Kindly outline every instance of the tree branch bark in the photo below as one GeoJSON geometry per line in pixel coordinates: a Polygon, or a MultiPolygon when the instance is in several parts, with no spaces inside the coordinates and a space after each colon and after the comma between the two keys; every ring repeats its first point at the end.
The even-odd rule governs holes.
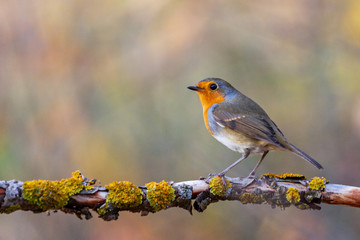
{"type": "Polygon", "coordinates": [[[15,180],[5,181],[0,181],[0,213],[10,213],[17,210],[33,211],[34,213],[43,212],[51,210],[55,211],[59,210],[68,213],[74,213],[81,219],[83,215],[87,219],[92,217],[90,209],[94,210],[104,220],[117,220],[120,211],[140,212],[142,216],[172,207],[179,207],[185,209],[191,213],[193,208],[199,212],[203,212],[209,204],[219,201],[231,200],[238,201],[244,204],[260,204],[265,203],[274,208],[279,207],[283,209],[292,205],[300,209],[310,209],[321,210],[319,203],[360,207],[360,188],[330,183],[324,178],[314,178],[307,181],[304,176],[297,174],[285,174],[279,175],[267,174],[254,178],[226,178],[226,186],[224,186],[222,179],[218,177],[180,182],[175,183],[171,182],[149,183],[144,186],[137,187],[126,181],[115,182],[103,187],[95,185],[96,180],[90,180],[82,176],[79,171],[74,173],[72,178],[55,181],[40,180],[23,182],[15,180]]]}

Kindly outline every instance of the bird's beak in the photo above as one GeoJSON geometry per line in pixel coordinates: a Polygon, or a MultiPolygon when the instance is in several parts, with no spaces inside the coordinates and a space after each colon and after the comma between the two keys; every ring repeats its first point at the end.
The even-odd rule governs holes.
{"type": "Polygon", "coordinates": [[[202,91],[205,89],[195,86],[188,86],[187,88],[194,91],[202,91]]]}

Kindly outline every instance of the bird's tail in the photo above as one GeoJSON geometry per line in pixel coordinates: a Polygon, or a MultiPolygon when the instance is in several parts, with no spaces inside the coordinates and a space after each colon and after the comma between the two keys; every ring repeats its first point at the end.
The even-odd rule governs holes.
{"type": "Polygon", "coordinates": [[[291,151],[305,160],[309,162],[315,166],[319,169],[323,169],[322,165],[320,164],[315,160],[307,154],[305,153],[301,150],[292,144],[290,144],[291,148],[292,148],[291,151]]]}

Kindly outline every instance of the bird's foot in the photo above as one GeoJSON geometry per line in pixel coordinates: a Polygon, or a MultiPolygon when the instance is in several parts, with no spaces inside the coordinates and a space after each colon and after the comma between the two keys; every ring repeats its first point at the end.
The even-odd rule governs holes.
{"type": "Polygon", "coordinates": [[[201,180],[205,180],[205,182],[209,184],[212,178],[218,175],[215,173],[209,173],[207,177],[208,178],[204,178],[201,180]]]}
{"type": "Polygon", "coordinates": [[[207,179],[206,177],[205,182],[209,184],[212,178],[216,177],[217,176],[221,178],[224,186],[226,187],[227,183],[226,185],[225,174],[221,173],[209,173],[207,179]]]}
{"type": "Polygon", "coordinates": [[[246,177],[250,179],[255,179],[256,177],[255,173],[252,172],[246,177]]]}

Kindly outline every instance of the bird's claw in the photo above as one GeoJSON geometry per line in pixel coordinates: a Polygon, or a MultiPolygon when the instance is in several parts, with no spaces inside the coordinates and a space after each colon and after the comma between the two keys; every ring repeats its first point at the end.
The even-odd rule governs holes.
{"type": "Polygon", "coordinates": [[[221,178],[224,186],[226,187],[227,183],[226,182],[225,175],[220,173],[209,173],[207,179],[206,177],[205,182],[209,184],[212,178],[216,177],[217,176],[221,178]]]}
{"type": "Polygon", "coordinates": [[[257,176],[253,173],[250,173],[247,178],[251,179],[255,179],[256,177],[257,176]]]}
{"type": "Polygon", "coordinates": [[[209,173],[208,176],[208,178],[214,177],[219,175],[216,173],[209,173]]]}
{"type": "Polygon", "coordinates": [[[209,184],[212,178],[218,175],[215,173],[209,173],[207,177],[207,178],[202,179],[205,180],[206,183],[209,184]]]}
{"type": "Polygon", "coordinates": [[[226,189],[227,184],[225,179],[225,175],[217,175],[222,178],[223,184],[226,189]]]}

